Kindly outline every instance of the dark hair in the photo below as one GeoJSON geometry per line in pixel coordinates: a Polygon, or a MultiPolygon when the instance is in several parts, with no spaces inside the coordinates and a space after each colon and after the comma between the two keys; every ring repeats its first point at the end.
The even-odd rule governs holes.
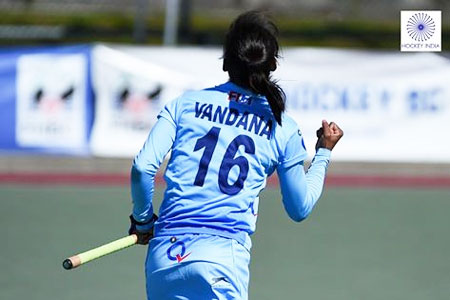
{"type": "Polygon", "coordinates": [[[240,15],[231,25],[226,35],[224,46],[224,57],[223,70],[229,72],[230,80],[236,84],[250,89],[255,93],[264,95],[267,99],[273,114],[276,121],[281,125],[281,116],[285,109],[285,95],[283,91],[271,77],[270,72],[276,69],[279,47],[277,38],[278,32],[276,25],[260,12],[255,11],[251,11],[240,15]]]}

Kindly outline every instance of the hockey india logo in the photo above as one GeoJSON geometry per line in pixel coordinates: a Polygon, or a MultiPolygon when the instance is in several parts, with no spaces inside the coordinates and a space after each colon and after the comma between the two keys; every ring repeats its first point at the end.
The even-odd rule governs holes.
{"type": "Polygon", "coordinates": [[[186,254],[186,248],[185,243],[181,241],[177,241],[174,239],[176,242],[171,245],[167,250],[167,257],[171,260],[176,261],[180,263],[185,259],[192,253],[190,252],[186,254]]]}
{"type": "Polygon", "coordinates": [[[421,12],[417,13],[410,17],[407,23],[407,31],[410,37],[419,42],[423,42],[426,41],[432,37],[435,31],[435,23],[432,17],[425,13],[421,12]]]}

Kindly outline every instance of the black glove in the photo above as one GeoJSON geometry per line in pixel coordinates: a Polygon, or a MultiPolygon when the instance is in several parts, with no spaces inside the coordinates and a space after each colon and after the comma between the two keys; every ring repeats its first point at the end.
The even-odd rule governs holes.
{"type": "Polygon", "coordinates": [[[316,151],[320,148],[322,147],[323,139],[323,134],[324,132],[323,127],[321,127],[316,131],[316,135],[318,139],[316,143],[315,149],[316,151]]]}
{"type": "Polygon", "coordinates": [[[129,234],[136,234],[138,239],[137,243],[142,245],[146,245],[148,244],[150,239],[153,238],[153,233],[154,235],[153,228],[154,222],[158,219],[157,215],[153,214],[152,218],[147,222],[142,222],[136,221],[132,215],[129,216],[131,223],[130,227],[128,231],[129,234]]]}

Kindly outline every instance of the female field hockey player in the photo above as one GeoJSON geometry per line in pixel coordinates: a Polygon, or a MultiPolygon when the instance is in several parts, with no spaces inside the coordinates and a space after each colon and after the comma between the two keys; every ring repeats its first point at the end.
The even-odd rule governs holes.
{"type": "Polygon", "coordinates": [[[229,82],[200,91],[188,92],[171,102],[162,110],[143,147],[134,160],[131,173],[131,188],[133,204],[131,233],[137,233],[141,244],[150,243],[145,267],[148,299],[248,299],[248,293],[251,234],[255,231],[259,194],[266,184],[266,178],[276,170],[280,181],[283,204],[290,218],[299,222],[308,216],[321,194],[331,151],[344,132],[335,124],[323,121],[319,131],[315,156],[306,174],[302,165],[307,156],[301,133],[295,121],[285,114],[285,100],[283,90],[270,78],[270,73],[276,69],[279,49],[276,26],[259,12],[248,12],[239,16],[231,25],[225,39],[223,59],[223,70],[229,73],[229,82]],[[169,149],[172,153],[164,176],[167,186],[159,213],[159,220],[153,212],[152,201],[155,175],[169,149]]]}

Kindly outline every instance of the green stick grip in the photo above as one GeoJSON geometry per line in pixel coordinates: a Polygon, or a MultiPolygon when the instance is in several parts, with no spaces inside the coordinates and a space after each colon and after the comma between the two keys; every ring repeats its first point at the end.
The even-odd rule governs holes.
{"type": "Polygon", "coordinates": [[[81,265],[101,257],[129,247],[137,243],[137,236],[134,234],[132,234],[109,243],[87,251],[73,256],[66,259],[63,263],[63,267],[68,270],[75,268],[81,265]]]}

